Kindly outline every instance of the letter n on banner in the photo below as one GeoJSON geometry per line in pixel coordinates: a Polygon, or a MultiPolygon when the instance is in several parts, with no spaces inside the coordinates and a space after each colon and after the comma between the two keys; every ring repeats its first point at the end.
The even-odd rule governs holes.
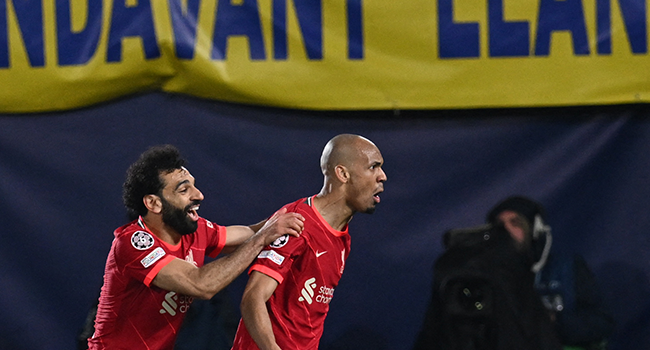
{"type": "MultiPolygon", "coordinates": [[[[312,60],[318,60],[323,58],[323,42],[322,19],[322,5],[321,0],[295,0],[294,5],[298,19],[299,25],[304,41],[308,58],[312,60]]],[[[287,0],[273,0],[273,20],[274,24],[273,28],[274,44],[274,58],[278,60],[286,60],[288,56],[287,37],[287,0]]]]}
{"type": "Polygon", "coordinates": [[[139,0],[137,6],[127,7],[124,0],[113,1],[113,10],[107,53],[107,62],[117,62],[121,61],[122,51],[122,38],[132,36],[139,36],[142,40],[146,58],[151,59],[160,57],[160,50],[158,46],[150,1],[148,0],[139,0]]]}
{"type": "MultiPolygon", "coordinates": [[[[645,1],[641,0],[619,0],[619,5],[628,36],[631,49],[634,54],[647,54],[647,5],[645,1]]],[[[612,53],[611,29],[611,2],[614,0],[597,0],[597,36],[598,40],[597,49],[598,53],[608,55],[612,53]]]]}
{"type": "Polygon", "coordinates": [[[18,21],[18,25],[27,53],[31,67],[41,67],[45,65],[43,22],[43,10],[41,1],[7,0],[0,0],[0,68],[5,68],[9,67],[9,60],[8,15],[7,3],[11,3],[15,12],[18,21]]]}
{"type": "Polygon", "coordinates": [[[56,0],[57,36],[58,60],[58,64],[62,66],[75,65],[81,65],[87,63],[95,53],[99,43],[102,27],[103,2],[98,0],[87,2],[86,25],[84,29],[77,31],[73,30],[71,8],[71,0],[56,0]]]}
{"type": "Polygon", "coordinates": [[[231,0],[218,1],[217,11],[213,39],[214,41],[211,55],[212,59],[225,61],[226,57],[228,37],[239,35],[248,37],[250,48],[250,56],[252,60],[264,60],[266,57],[260,17],[258,10],[258,4],[256,0],[244,0],[238,5],[231,4],[231,0]]]}

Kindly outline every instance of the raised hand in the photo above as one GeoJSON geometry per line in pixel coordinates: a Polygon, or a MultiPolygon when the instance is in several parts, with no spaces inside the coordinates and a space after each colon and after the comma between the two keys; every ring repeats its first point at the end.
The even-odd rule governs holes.
{"type": "Polygon", "coordinates": [[[265,245],[268,245],[283,235],[299,236],[304,227],[304,218],[301,214],[293,212],[287,212],[287,208],[282,208],[271,216],[257,233],[264,238],[265,245]]]}

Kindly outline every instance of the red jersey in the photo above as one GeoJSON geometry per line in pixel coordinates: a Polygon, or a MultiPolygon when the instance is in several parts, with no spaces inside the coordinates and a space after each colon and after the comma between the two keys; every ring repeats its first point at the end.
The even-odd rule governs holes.
{"type": "MultiPolygon", "coordinates": [[[[311,205],[312,197],[301,199],[284,207],[289,211],[297,212],[305,216],[304,229],[300,237],[284,235],[260,252],[250,271],[258,271],[275,279],[279,284],[267,304],[274,334],[277,344],[284,350],[308,350],[317,349],[323,332],[324,322],[335,290],[342,275],[350,249],[350,238],[347,225],[343,231],[335,231],[311,205]]],[[[240,321],[232,350],[250,350],[258,348],[248,332],[243,321],[240,321]]]]}
{"type": "Polygon", "coordinates": [[[95,333],[89,340],[89,349],[157,349],[172,349],[180,326],[193,298],[161,289],[151,284],[158,272],[173,259],[180,258],[192,263],[198,267],[202,266],[206,255],[216,257],[225,245],[226,235],[225,227],[216,225],[202,218],[199,219],[197,232],[187,235],[183,235],[179,244],[172,246],[162,241],[149,231],[141,218],[115,230],[113,243],[107,259],[104,277],[95,323],[95,333]]]}

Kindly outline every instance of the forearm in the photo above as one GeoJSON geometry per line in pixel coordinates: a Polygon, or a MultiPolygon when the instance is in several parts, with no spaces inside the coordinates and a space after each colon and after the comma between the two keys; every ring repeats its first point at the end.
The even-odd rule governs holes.
{"type": "Polygon", "coordinates": [[[254,232],[256,232],[258,231],[263,227],[267,220],[268,219],[266,219],[252,225],[247,226],[254,232]]]}
{"type": "Polygon", "coordinates": [[[266,304],[260,300],[254,301],[246,300],[244,299],[241,306],[242,318],[247,330],[257,345],[262,350],[280,350],[280,347],[276,343],[266,304]]]}
{"type": "Polygon", "coordinates": [[[226,226],[226,242],[224,247],[221,252],[223,254],[229,254],[236,250],[239,246],[243,244],[247,241],[256,233],[259,228],[255,229],[255,225],[248,226],[236,225],[231,226],[226,226]]]}
{"type": "Polygon", "coordinates": [[[209,263],[195,271],[193,278],[196,282],[199,290],[199,297],[206,299],[210,298],[227,286],[245,270],[257,256],[264,246],[264,238],[257,235],[253,235],[230,254],[209,263]]]}
{"type": "Polygon", "coordinates": [[[258,232],[252,233],[251,228],[244,226],[226,228],[226,247],[229,243],[239,246],[235,251],[202,267],[198,268],[192,264],[180,259],[174,259],[161,269],[152,282],[157,287],[195,297],[209,299],[229,284],[247,268],[263,248],[279,237],[286,234],[297,236],[302,231],[304,218],[300,214],[294,213],[287,213],[285,209],[281,209],[270,218],[258,232]]]}
{"type": "Polygon", "coordinates": [[[264,245],[264,238],[258,235],[254,235],[237,249],[233,253],[209,263],[202,267],[198,268],[190,263],[180,259],[175,259],[170,262],[157,274],[152,283],[160,288],[190,296],[205,299],[209,299],[224,288],[245,270],[255,258],[264,245]]]}

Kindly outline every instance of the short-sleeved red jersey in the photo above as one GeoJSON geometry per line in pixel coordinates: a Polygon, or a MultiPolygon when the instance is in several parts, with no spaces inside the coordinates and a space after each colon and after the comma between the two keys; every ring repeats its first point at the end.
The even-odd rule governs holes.
{"type": "MultiPolygon", "coordinates": [[[[347,225],[343,231],[334,230],[311,205],[312,197],[301,199],[284,207],[289,211],[297,212],[305,216],[304,229],[300,237],[283,236],[264,249],[258,256],[251,269],[266,274],[280,283],[267,303],[276,343],[284,350],[317,350],[323,332],[324,322],[335,290],[342,275],[350,249],[350,238],[347,225]]],[[[248,332],[243,321],[240,321],[232,350],[250,350],[258,348],[248,332]]]]}
{"type": "Polygon", "coordinates": [[[214,224],[202,218],[199,219],[197,232],[182,236],[181,241],[178,245],[172,246],[160,240],[148,230],[141,218],[115,230],[112,247],[108,255],[95,324],[95,332],[89,341],[89,349],[157,349],[172,349],[183,319],[192,301],[190,297],[161,289],[151,284],[157,273],[174,258],[184,259],[198,267],[202,266],[206,255],[216,257],[225,245],[226,237],[225,227],[214,224]]]}

